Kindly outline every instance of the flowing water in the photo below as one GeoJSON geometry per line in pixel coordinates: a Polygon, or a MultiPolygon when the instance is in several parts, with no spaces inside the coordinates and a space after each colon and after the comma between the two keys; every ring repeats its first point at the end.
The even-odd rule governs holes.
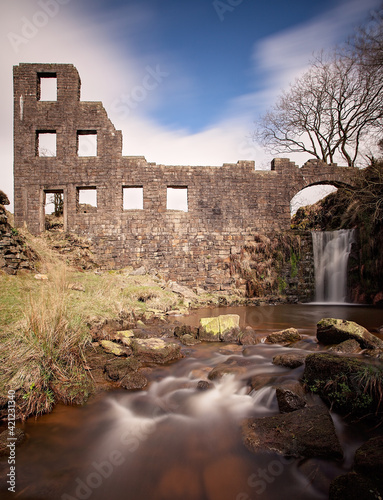
{"type": "Polygon", "coordinates": [[[354,241],[354,230],[340,230],[336,231],[312,232],[315,273],[316,296],[315,298],[316,302],[344,303],[346,301],[347,285],[347,270],[348,260],[352,245],[354,241]]]}
{"type": "Polygon", "coordinates": [[[246,347],[221,343],[203,344],[184,349],[185,358],[168,366],[154,368],[148,375],[150,382],[148,390],[135,392],[117,391],[101,394],[82,407],[57,406],[51,414],[27,421],[25,425],[29,440],[16,451],[16,495],[6,496],[5,476],[8,469],[5,458],[0,459],[1,472],[0,498],[17,498],[23,500],[71,500],[75,499],[108,500],[248,500],[258,499],[281,500],[327,499],[329,481],[350,468],[355,448],[377,432],[345,423],[338,415],[332,414],[345,454],[343,462],[288,459],[274,453],[251,454],[242,443],[239,425],[244,418],[270,416],[278,413],[274,386],[301,378],[303,367],[292,370],[272,365],[272,358],[277,354],[293,350],[317,350],[314,325],[323,317],[337,317],[354,320],[372,330],[383,324],[383,310],[364,307],[295,305],[202,309],[181,320],[195,326],[200,317],[231,313],[239,314],[241,327],[250,325],[263,334],[295,325],[305,338],[292,348],[262,344],[246,347]],[[202,391],[197,389],[198,381],[205,380],[210,370],[230,357],[246,361],[246,374],[239,378],[228,376],[214,383],[213,389],[202,391]],[[252,376],[258,379],[257,390],[250,391],[246,381],[252,376]]]}

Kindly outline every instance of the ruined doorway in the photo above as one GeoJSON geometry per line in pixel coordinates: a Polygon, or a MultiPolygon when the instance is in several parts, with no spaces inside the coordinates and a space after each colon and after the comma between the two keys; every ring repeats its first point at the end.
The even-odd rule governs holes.
{"type": "Polygon", "coordinates": [[[44,229],[48,231],[66,231],[65,216],[64,190],[60,189],[55,190],[44,191],[44,229]]]}

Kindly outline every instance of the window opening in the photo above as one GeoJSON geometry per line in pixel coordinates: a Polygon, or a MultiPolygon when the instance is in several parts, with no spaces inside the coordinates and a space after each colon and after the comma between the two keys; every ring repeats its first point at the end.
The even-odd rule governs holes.
{"type": "Polygon", "coordinates": [[[37,156],[42,157],[56,157],[57,142],[57,138],[56,131],[37,131],[37,136],[36,138],[37,142],[36,146],[37,156]]]}
{"type": "Polygon", "coordinates": [[[77,131],[77,153],[79,157],[92,157],[97,156],[97,131],[91,130],[93,131],[77,131]]]}
{"type": "Polygon", "coordinates": [[[176,187],[167,187],[167,210],[177,210],[181,211],[188,212],[188,192],[187,187],[180,187],[174,186],[176,187]]]}
{"type": "Polygon", "coordinates": [[[130,187],[123,187],[123,210],[143,210],[143,187],[138,186],[130,187]]]}
{"type": "Polygon", "coordinates": [[[57,101],[57,77],[56,73],[42,73],[38,75],[38,100],[43,101],[57,101]]]}
{"type": "Polygon", "coordinates": [[[87,187],[85,188],[78,188],[77,191],[78,200],[77,207],[77,211],[80,213],[89,213],[97,211],[97,189],[94,187],[87,187]]]}

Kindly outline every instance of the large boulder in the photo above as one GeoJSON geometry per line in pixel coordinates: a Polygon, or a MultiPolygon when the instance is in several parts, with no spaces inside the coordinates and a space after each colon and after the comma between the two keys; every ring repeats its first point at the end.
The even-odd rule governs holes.
{"type": "Polygon", "coordinates": [[[221,315],[217,317],[203,318],[200,319],[199,332],[199,339],[206,341],[237,341],[239,333],[239,316],[235,314],[231,314],[227,315],[221,315]]]}
{"type": "Polygon", "coordinates": [[[306,357],[303,379],[308,389],[322,397],[327,402],[343,413],[352,413],[360,415],[377,414],[382,413],[381,402],[381,394],[383,390],[383,367],[372,363],[364,359],[328,353],[313,353],[306,357]]]}
{"type": "Polygon", "coordinates": [[[247,419],[242,426],[242,434],[244,443],[249,450],[255,453],[267,451],[273,451],[287,456],[308,458],[315,457],[340,459],[344,455],[336,434],[334,425],[328,410],[323,406],[310,406],[299,410],[270,417],[247,419]]]}
{"type": "Polygon", "coordinates": [[[328,318],[322,318],[317,325],[317,338],[320,343],[327,345],[338,344],[351,339],[356,340],[363,349],[383,349],[383,341],[369,332],[369,331],[362,326],[354,322],[340,319],[328,318]]]}
{"type": "Polygon", "coordinates": [[[132,340],[131,347],[135,356],[142,362],[147,363],[164,364],[182,358],[181,349],[180,345],[172,343],[166,343],[164,340],[156,338],[151,338],[149,339],[136,339],[132,340]]]}

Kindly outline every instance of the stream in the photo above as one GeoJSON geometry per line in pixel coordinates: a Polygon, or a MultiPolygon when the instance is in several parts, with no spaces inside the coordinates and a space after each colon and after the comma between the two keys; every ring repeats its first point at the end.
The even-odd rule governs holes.
{"type": "Polygon", "coordinates": [[[351,468],[355,450],[365,441],[383,430],[371,430],[361,425],[345,423],[339,415],[331,413],[344,451],[344,460],[340,462],[315,459],[303,460],[288,458],[272,453],[251,454],[242,444],[240,422],[247,417],[260,417],[279,414],[274,386],[299,379],[303,372],[303,366],[293,370],[273,365],[272,358],[277,354],[293,350],[320,350],[315,338],[316,324],[323,317],[336,317],[355,321],[372,331],[383,325],[383,310],[365,306],[298,304],[254,307],[224,307],[194,311],[189,316],[175,318],[185,324],[197,325],[200,317],[239,313],[241,327],[249,326],[265,334],[293,326],[305,337],[292,348],[262,344],[246,347],[222,343],[204,343],[191,347],[183,347],[184,358],[168,366],[156,367],[147,374],[150,384],[147,390],[132,392],[118,390],[96,396],[82,407],[58,405],[51,414],[29,419],[23,427],[29,438],[16,452],[16,494],[8,494],[5,487],[7,467],[5,457],[0,460],[1,473],[0,498],[15,498],[23,500],[234,500],[327,499],[330,480],[351,468]],[[245,377],[226,376],[213,382],[214,387],[205,391],[197,389],[198,381],[206,380],[210,369],[230,357],[244,357],[250,361],[245,377]],[[246,382],[253,375],[264,381],[257,390],[250,390],[246,382]]]}

